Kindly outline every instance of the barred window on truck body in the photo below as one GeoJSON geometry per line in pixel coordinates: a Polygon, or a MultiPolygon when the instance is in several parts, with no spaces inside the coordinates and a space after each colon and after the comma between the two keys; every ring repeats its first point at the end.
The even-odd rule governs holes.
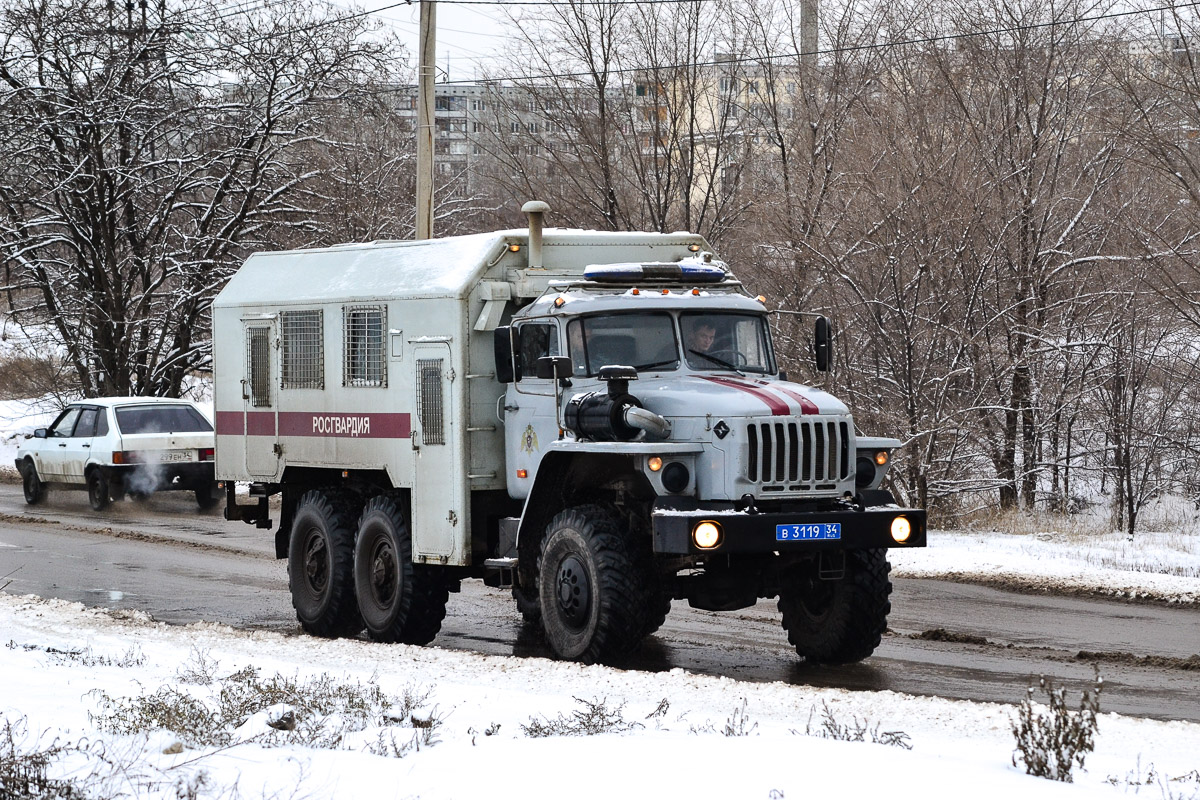
{"type": "Polygon", "coordinates": [[[444,405],[442,376],[444,359],[417,359],[418,395],[418,414],[421,422],[422,442],[426,445],[445,445],[443,410],[444,405]]]}
{"type": "Polygon", "coordinates": [[[270,339],[271,329],[265,326],[247,327],[247,374],[251,404],[255,407],[271,406],[270,353],[270,339]]]}
{"type": "Polygon", "coordinates": [[[281,388],[288,389],[312,388],[324,389],[323,328],[323,311],[319,310],[308,310],[289,311],[281,313],[281,334],[282,344],[281,367],[281,388]]]}
{"type": "Polygon", "coordinates": [[[387,316],[386,305],[350,306],[344,308],[344,340],[343,385],[350,387],[387,387],[387,381],[385,344],[387,328],[387,316]]]}

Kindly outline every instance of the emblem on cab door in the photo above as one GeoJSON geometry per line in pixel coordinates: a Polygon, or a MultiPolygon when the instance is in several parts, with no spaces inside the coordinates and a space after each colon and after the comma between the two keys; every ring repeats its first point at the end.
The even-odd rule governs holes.
{"type": "Polygon", "coordinates": [[[531,423],[525,430],[522,435],[520,447],[521,451],[532,455],[538,448],[538,442],[537,435],[531,423]]]}

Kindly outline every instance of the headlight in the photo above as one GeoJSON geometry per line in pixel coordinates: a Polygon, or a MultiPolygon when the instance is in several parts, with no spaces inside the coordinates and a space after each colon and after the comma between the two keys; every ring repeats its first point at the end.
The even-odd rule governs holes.
{"type": "Polygon", "coordinates": [[[904,543],[911,537],[912,531],[912,526],[910,522],[906,517],[898,516],[892,520],[890,531],[892,538],[898,543],[904,543]]]}
{"type": "Polygon", "coordinates": [[[692,537],[696,546],[701,549],[712,549],[716,547],[721,543],[722,535],[722,530],[718,523],[711,521],[702,521],[695,526],[692,533],[692,537]]]}

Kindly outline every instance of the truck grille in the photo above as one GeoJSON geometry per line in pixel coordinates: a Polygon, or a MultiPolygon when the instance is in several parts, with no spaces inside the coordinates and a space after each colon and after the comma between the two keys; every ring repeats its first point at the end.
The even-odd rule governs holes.
{"type": "Polygon", "coordinates": [[[838,482],[848,478],[851,470],[851,437],[849,425],[844,421],[806,418],[801,420],[758,422],[747,425],[748,456],[746,477],[750,482],[760,484],[760,492],[784,492],[835,489],[838,482]]]}

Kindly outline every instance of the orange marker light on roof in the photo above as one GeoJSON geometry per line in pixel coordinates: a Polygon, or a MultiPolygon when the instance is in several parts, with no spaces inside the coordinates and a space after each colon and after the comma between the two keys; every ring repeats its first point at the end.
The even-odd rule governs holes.
{"type": "Polygon", "coordinates": [[[691,294],[694,296],[699,296],[700,294],[700,290],[695,288],[691,289],[691,294]]]}
{"type": "Polygon", "coordinates": [[[563,297],[559,296],[554,300],[554,304],[555,308],[560,308],[564,305],[566,301],[563,297]]]}
{"type": "Polygon", "coordinates": [[[668,289],[663,289],[662,292],[663,295],[668,295],[670,294],[670,290],[668,289]]]}
{"type": "Polygon", "coordinates": [[[700,245],[696,244],[692,244],[687,247],[690,252],[698,252],[700,249],[700,245]]]}
{"type": "Polygon", "coordinates": [[[510,244],[508,248],[509,252],[519,252],[522,247],[518,244],[510,244]]]}
{"type": "Polygon", "coordinates": [[[756,297],[756,300],[761,303],[765,303],[766,299],[764,295],[760,295],[756,297]]]}
{"type": "Polygon", "coordinates": [[[638,288],[634,288],[630,291],[632,295],[640,295],[640,291],[638,288]]]}

